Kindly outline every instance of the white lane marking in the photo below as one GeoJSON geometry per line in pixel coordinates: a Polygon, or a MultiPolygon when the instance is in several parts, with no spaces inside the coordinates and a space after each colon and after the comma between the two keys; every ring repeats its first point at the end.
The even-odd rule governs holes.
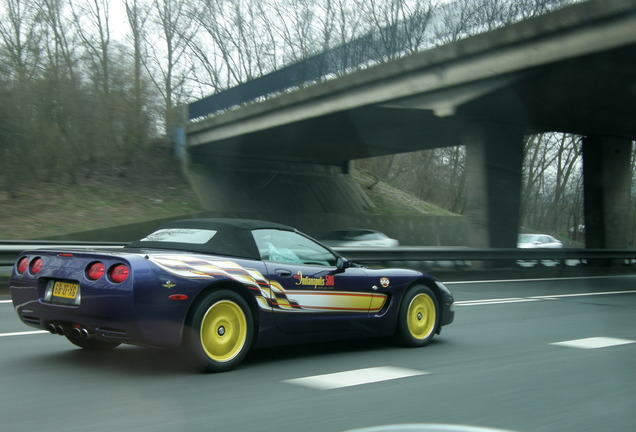
{"type": "Polygon", "coordinates": [[[48,333],[50,332],[41,330],[39,331],[32,331],[22,332],[4,333],[0,333],[0,337],[21,336],[27,335],[44,334],[50,334],[48,333]]]}
{"type": "Polygon", "coordinates": [[[5,303],[12,303],[12,300],[0,300],[0,304],[5,303]]]}
{"type": "Polygon", "coordinates": [[[574,340],[551,343],[550,345],[556,345],[576,348],[585,349],[592,349],[603,348],[621,345],[636,343],[636,341],[634,340],[606,337],[593,337],[587,338],[574,340]]]}
{"type": "Polygon", "coordinates": [[[561,294],[545,296],[540,296],[520,297],[510,298],[488,299],[477,300],[459,301],[454,303],[455,306],[470,306],[483,305],[500,304],[551,300],[556,300],[562,298],[582,297],[593,296],[611,295],[630,294],[636,294],[636,290],[628,290],[626,291],[596,292],[590,293],[561,294]]]}
{"type": "Polygon", "coordinates": [[[540,299],[551,299],[573,297],[579,297],[592,296],[607,295],[628,294],[632,294],[636,293],[636,290],[628,290],[624,291],[611,291],[603,292],[581,293],[567,294],[544,296],[533,296],[527,298],[540,299]]]}
{"type": "Polygon", "coordinates": [[[527,298],[502,298],[500,299],[493,299],[475,300],[455,302],[454,305],[457,306],[471,306],[478,305],[501,304],[514,303],[527,302],[531,302],[540,301],[539,299],[527,298]]]}
{"type": "Polygon", "coordinates": [[[347,371],[335,373],[312,376],[282,381],[284,382],[304,386],[316,389],[325,390],[354,386],[391,380],[428,374],[429,372],[415,370],[388,366],[384,366],[347,371]]]}
{"type": "Polygon", "coordinates": [[[463,284],[497,283],[526,282],[560,281],[569,280],[583,280],[602,279],[623,278],[627,277],[631,278],[636,277],[636,275],[607,275],[605,276],[591,276],[569,277],[538,278],[514,279],[479,280],[455,281],[443,281],[444,285],[463,284]]]}

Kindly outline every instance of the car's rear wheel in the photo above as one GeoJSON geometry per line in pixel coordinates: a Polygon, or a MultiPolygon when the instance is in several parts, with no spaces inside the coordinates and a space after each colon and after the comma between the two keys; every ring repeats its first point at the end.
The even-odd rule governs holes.
{"type": "Polygon", "coordinates": [[[436,296],[429,287],[421,285],[416,285],[409,289],[401,303],[398,318],[398,323],[396,333],[396,338],[402,345],[413,347],[419,347],[428,344],[433,338],[437,330],[439,319],[439,308],[436,296]]]}
{"type": "Polygon", "coordinates": [[[65,333],[65,337],[72,343],[77,346],[87,350],[94,351],[104,351],[111,350],[119,346],[121,343],[107,341],[93,338],[84,338],[74,332],[65,333]]]}
{"type": "Polygon", "coordinates": [[[254,320],[247,302],[238,294],[232,291],[222,290],[212,293],[196,305],[189,316],[184,343],[185,352],[194,365],[210,372],[223,372],[234,368],[241,363],[249,351],[254,335],[254,320]]]}

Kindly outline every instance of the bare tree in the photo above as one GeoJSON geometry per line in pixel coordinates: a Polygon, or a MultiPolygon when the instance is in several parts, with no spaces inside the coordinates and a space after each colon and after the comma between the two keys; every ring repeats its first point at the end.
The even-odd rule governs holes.
{"type": "Polygon", "coordinates": [[[147,141],[151,133],[149,108],[150,102],[146,82],[143,72],[143,63],[146,55],[145,44],[146,37],[145,29],[150,13],[150,7],[141,0],[123,0],[132,43],[133,75],[132,95],[133,99],[128,109],[129,114],[124,134],[124,141],[127,149],[124,160],[131,160],[130,154],[147,141]]]}
{"type": "Polygon", "coordinates": [[[42,77],[31,83],[34,91],[39,93],[39,98],[32,100],[30,111],[33,121],[33,129],[29,133],[33,133],[37,152],[48,155],[46,162],[38,171],[36,175],[47,181],[77,181],[77,172],[70,168],[84,157],[90,158],[92,148],[86,146],[86,139],[82,136],[83,128],[74,125],[80,125],[85,118],[81,108],[86,102],[81,95],[81,73],[80,60],[81,56],[67,3],[61,0],[40,0],[40,16],[44,37],[40,48],[44,54],[42,65],[42,77]]]}
{"type": "Polygon", "coordinates": [[[111,40],[109,4],[109,0],[89,0],[91,1],[81,2],[77,5],[70,3],[76,30],[83,43],[83,48],[91,65],[91,71],[98,72],[95,76],[96,84],[101,90],[104,95],[110,95],[110,76],[111,60],[110,56],[111,40]]]}
{"type": "Polygon", "coordinates": [[[68,77],[70,81],[76,82],[77,73],[78,56],[76,50],[76,45],[72,39],[75,35],[71,30],[71,24],[66,17],[66,8],[63,0],[41,0],[41,6],[42,20],[45,26],[44,50],[48,61],[48,68],[57,76],[63,75],[68,77]]]}
{"type": "Polygon", "coordinates": [[[0,8],[3,12],[3,18],[0,22],[0,38],[3,47],[2,54],[2,65],[3,75],[16,77],[20,81],[32,79],[37,75],[40,58],[40,45],[42,41],[42,28],[40,16],[41,10],[37,0],[3,0],[0,8]]]}
{"type": "Polygon", "coordinates": [[[557,141],[553,146],[552,150],[555,154],[554,170],[555,168],[553,192],[550,215],[547,222],[547,228],[555,232],[563,229],[568,220],[564,220],[563,215],[568,215],[567,206],[567,199],[570,192],[577,189],[571,182],[577,172],[580,172],[581,158],[581,137],[566,134],[559,134],[562,136],[557,137],[557,141]]]}
{"type": "Polygon", "coordinates": [[[454,1],[438,9],[438,13],[434,25],[434,33],[433,40],[436,45],[442,45],[462,39],[474,33],[474,29],[478,22],[478,12],[475,8],[475,0],[454,0],[454,1]]]}
{"type": "Polygon", "coordinates": [[[522,192],[521,213],[523,216],[522,223],[533,226],[540,222],[537,213],[529,213],[529,209],[534,208],[542,208],[540,201],[540,194],[544,187],[544,175],[550,163],[545,154],[545,146],[544,141],[548,136],[539,134],[526,137],[524,148],[524,178],[522,192]]]}
{"type": "Polygon", "coordinates": [[[571,233],[570,228],[577,227],[582,219],[581,193],[582,189],[580,137],[561,133],[531,135],[526,139],[522,201],[522,224],[534,229],[547,231],[555,234],[560,233],[564,235],[571,233]]]}
{"type": "Polygon", "coordinates": [[[310,0],[278,0],[267,2],[267,9],[262,10],[266,13],[269,12],[275,16],[276,20],[270,22],[276,34],[276,38],[280,43],[284,63],[291,63],[300,61],[317,52],[323,46],[316,38],[325,34],[319,35],[315,26],[318,21],[314,2],[310,0]]]}
{"type": "Polygon", "coordinates": [[[390,60],[419,51],[422,47],[427,38],[428,27],[433,15],[434,6],[430,0],[418,0],[410,2],[402,0],[388,0],[384,2],[375,2],[364,0],[355,0],[356,7],[360,12],[367,27],[373,34],[381,53],[376,53],[386,60],[390,60]]]}
{"type": "Polygon", "coordinates": [[[131,34],[133,48],[134,74],[134,97],[137,108],[141,110],[142,104],[142,67],[144,54],[145,54],[143,46],[145,38],[144,28],[149,16],[149,10],[141,5],[140,0],[124,0],[126,15],[131,34]]]}
{"type": "MultiPolygon", "coordinates": [[[[178,103],[182,102],[187,91],[184,87],[189,71],[186,60],[192,40],[198,29],[194,18],[198,13],[192,9],[195,3],[176,0],[152,0],[154,31],[156,40],[148,40],[149,56],[144,64],[153,83],[163,98],[164,112],[164,121],[168,135],[172,126],[179,123],[178,115],[174,109],[178,103]]],[[[152,34],[148,39],[152,39],[152,34]]]]}
{"type": "Polygon", "coordinates": [[[43,33],[39,4],[34,0],[3,0],[0,5],[0,97],[3,102],[0,106],[0,172],[6,176],[4,187],[11,196],[17,195],[18,182],[7,180],[18,177],[20,171],[30,164],[27,155],[35,148],[32,140],[33,120],[30,101],[34,99],[32,82],[40,76],[41,68],[40,46],[43,38],[43,33]]]}
{"type": "Polygon", "coordinates": [[[438,8],[438,14],[436,20],[435,43],[439,45],[448,43],[519,21],[526,18],[543,14],[566,5],[582,1],[583,0],[455,0],[438,8]]]}
{"type": "Polygon", "coordinates": [[[320,27],[322,34],[323,51],[336,46],[340,46],[341,56],[335,58],[336,61],[340,61],[338,65],[343,74],[349,72],[354,64],[353,60],[356,54],[348,44],[364,32],[363,16],[357,10],[354,4],[347,0],[329,0],[324,3],[324,12],[319,15],[325,17],[320,27]]]}

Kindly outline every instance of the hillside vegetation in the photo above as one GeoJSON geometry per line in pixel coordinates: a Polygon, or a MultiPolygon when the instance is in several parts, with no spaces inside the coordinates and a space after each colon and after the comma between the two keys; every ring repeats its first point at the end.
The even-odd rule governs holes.
{"type": "Polygon", "coordinates": [[[182,174],[179,163],[167,148],[153,148],[136,154],[134,168],[125,170],[108,167],[93,172],[91,177],[78,184],[49,182],[28,183],[20,186],[15,193],[0,192],[0,239],[39,239],[62,234],[84,231],[198,212],[202,210],[197,198],[182,174]]]}

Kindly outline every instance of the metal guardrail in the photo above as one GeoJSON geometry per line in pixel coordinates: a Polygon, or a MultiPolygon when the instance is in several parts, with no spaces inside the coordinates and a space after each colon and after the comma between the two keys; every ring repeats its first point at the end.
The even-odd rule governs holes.
{"type": "MultiPolygon", "coordinates": [[[[442,262],[446,261],[455,262],[483,261],[506,262],[542,260],[552,260],[564,262],[570,260],[601,261],[616,260],[636,263],[636,249],[524,249],[510,248],[490,249],[455,247],[395,247],[391,248],[333,248],[351,261],[365,263],[418,262],[442,262]]],[[[24,241],[0,241],[0,266],[11,266],[22,250],[49,248],[57,249],[70,248],[121,248],[127,243],[106,242],[24,241]]]]}
{"type": "Polygon", "coordinates": [[[539,249],[505,248],[490,249],[482,248],[424,247],[397,247],[393,248],[377,248],[371,249],[363,248],[337,248],[339,253],[354,261],[372,262],[409,261],[497,261],[552,260],[564,261],[571,260],[636,260],[636,249],[539,249]]]}

